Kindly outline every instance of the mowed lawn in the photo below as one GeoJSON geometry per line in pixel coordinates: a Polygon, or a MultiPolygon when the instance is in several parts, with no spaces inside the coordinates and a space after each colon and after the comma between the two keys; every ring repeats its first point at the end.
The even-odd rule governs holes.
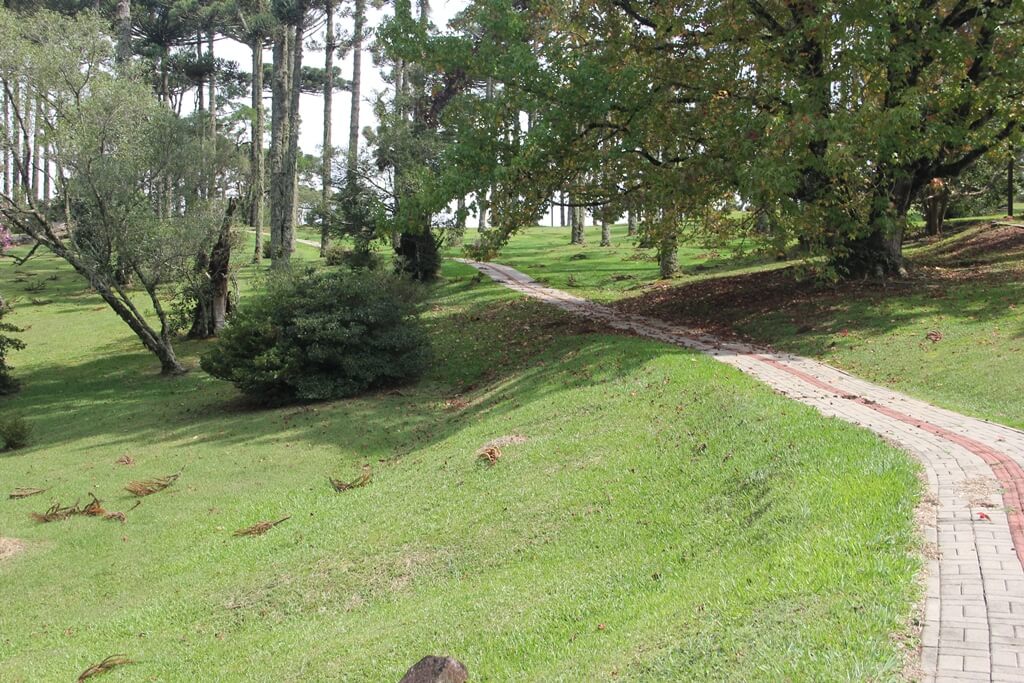
{"type": "Polygon", "coordinates": [[[680,250],[681,276],[669,281],[659,281],[652,250],[636,249],[622,227],[615,228],[614,249],[602,248],[588,231],[588,247],[568,247],[568,229],[530,228],[514,238],[496,261],[512,264],[536,278],[594,300],[617,301],[620,307],[724,334],[734,334],[787,351],[818,358],[863,377],[960,412],[1024,429],[1024,228],[953,225],[947,237],[911,239],[905,249],[912,275],[904,281],[846,283],[839,285],[798,283],[796,273],[778,269],[793,264],[749,257],[731,258],[725,249],[713,253],[704,247],[685,245],[680,250]],[[564,255],[551,266],[544,266],[543,251],[564,255]]]}
{"type": "MultiPolygon", "coordinates": [[[[448,263],[426,314],[437,347],[434,368],[418,385],[352,400],[257,411],[240,404],[234,389],[196,370],[181,378],[165,379],[122,323],[69,271],[47,256],[20,268],[0,267],[0,286],[17,306],[9,321],[23,327],[28,348],[11,358],[26,386],[17,397],[0,399],[0,412],[25,415],[36,431],[30,448],[0,455],[0,536],[25,540],[28,550],[0,563],[0,680],[67,681],[110,654],[121,653],[136,661],[97,680],[397,681],[406,668],[425,654],[449,654],[464,661],[476,681],[619,680],[889,680],[900,676],[915,645],[913,623],[921,562],[912,516],[920,488],[914,462],[872,435],[791,402],[729,368],[684,350],[630,337],[602,334],[554,310],[474,277],[470,268],[448,263]],[[91,493],[128,518],[126,524],[84,517],[41,525],[30,518],[54,502],[86,502],[91,493]],[[175,485],[136,504],[124,484],[181,472],[175,485]],[[526,436],[490,467],[475,455],[482,444],[510,434],[526,436]],[[326,477],[353,478],[369,463],[374,476],[367,487],[335,494],[326,477]],[[233,537],[234,530],[291,515],[261,537],[233,537]],[[43,495],[8,501],[6,491],[21,486],[50,488],[43,495]]],[[[177,348],[190,367],[208,343],[182,343],[177,348]]]]}

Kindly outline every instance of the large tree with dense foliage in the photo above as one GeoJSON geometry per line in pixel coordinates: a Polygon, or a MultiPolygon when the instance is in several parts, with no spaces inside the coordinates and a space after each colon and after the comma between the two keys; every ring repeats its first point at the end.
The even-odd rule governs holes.
{"type": "Polygon", "coordinates": [[[466,86],[444,111],[441,123],[452,141],[439,165],[447,175],[427,191],[435,204],[454,200],[462,188],[490,181],[492,220],[500,227],[490,237],[499,244],[557,189],[568,189],[577,203],[595,206],[618,203],[663,210],[662,230],[675,231],[679,216],[708,216],[736,193],[770,216],[775,240],[798,238],[816,253],[826,253],[836,274],[895,273],[902,269],[901,248],[908,207],[922,188],[934,178],[952,178],[1014,135],[1021,102],[1020,74],[1024,43],[1024,4],[1010,0],[858,1],[815,3],[798,0],[749,0],[646,2],[619,0],[526,5],[508,0],[476,0],[456,23],[457,35],[430,36],[407,29],[393,44],[432,67],[438,83],[494,81],[500,85],[488,99],[466,86]],[[522,110],[532,112],[535,124],[523,138],[508,133],[522,110]]]}

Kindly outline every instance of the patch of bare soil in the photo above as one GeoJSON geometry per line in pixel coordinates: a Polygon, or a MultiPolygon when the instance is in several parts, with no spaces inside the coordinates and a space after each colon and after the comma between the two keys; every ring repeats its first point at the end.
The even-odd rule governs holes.
{"type": "Polygon", "coordinates": [[[831,303],[849,296],[852,290],[882,291],[883,286],[867,282],[843,283],[835,286],[822,283],[812,278],[799,278],[796,268],[785,268],[770,271],[696,281],[676,286],[658,287],[640,296],[619,301],[612,306],[627,313],[649,316],[726,338],[741,336],[735,331],[745,323],[770,313],[807,308],[826,309],[831,303]]]}
{"type": "Polygon", "coordinates": [[[14,538],[0,537],[0,562],[8,560],[26,550],[27,546],[24,542],[14,538]]]}

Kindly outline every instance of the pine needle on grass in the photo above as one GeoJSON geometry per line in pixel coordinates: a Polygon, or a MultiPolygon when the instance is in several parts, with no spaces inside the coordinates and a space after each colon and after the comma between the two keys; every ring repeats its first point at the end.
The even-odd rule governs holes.
{"type": "Polygon", "coordinates": [[[502,451],[498,446],[491,445],[480,448],[477,453],[478,458],[491,466],[495,465],[502,456],[502,451]]]}
{"type": "Polygon", "coordinates": [[[157,479],[149,480],[133,481],[126,485],[125,489],[134,495],[140,497],[147,496],[161,491],[172,485],[180,477],[180,473],[157,479]]]}
{"type": "Polygon", "coordinates": [[[89,678],[105,673],[118,666],[127,665],[135,662],[124,655],[111,655],[100,662],[89,667],[80,674],[76,682],[80,683],[89,678]]]}
{"type": "Polygon", "coordinates": [[[80,512],[77,502],[73,506],[62,507],[59,502],[55,502],[45,513],[30,513],[32,518],[39,523],[46,523],[64,520],[80,512]]]}
{"type": "Polygon", "coordinates": [[[83,515],[101,517],[108,514],[107,510],[104,509],[100,500],[95,497],[91,492],[90,497],[92,498],[91,502],[81,509],[79,513],[83,515]]]}
{"type": "Polygon", "coordinates": [[[275,521],[262,521],[249,527],[237,530],[232,534],[235,536],[254,536],[263,535],[272,528],[290,518],[290,515],[275,521]]]}
{"type": "Polygon", "coordinates": [[[342,492],[356,488],[364,487],[371,481],[372,475],[372,467],[368,464],[363,466],[361,474],[354,480],[347,482],[342,480],[329,477],[329,482],[336,492],[342,492]]]}
{"type": "Polygon", "coordinates": [[[14,489],[9,495],[9,499],[20,499],[25,498],[45,492],[50,489],[22,487],[14,489]]]}

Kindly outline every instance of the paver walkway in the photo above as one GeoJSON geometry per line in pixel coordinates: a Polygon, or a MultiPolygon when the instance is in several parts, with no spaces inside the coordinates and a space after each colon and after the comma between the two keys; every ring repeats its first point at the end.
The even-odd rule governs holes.
{"type": "Polygon", "coordinates": [[[786,396],[816,408],[821,412],[867,428],[915,455],[924,464],[936,513],[925,530],[929,548],[927,594],[922,639],[922,666],[927,681],[987,681],[1024,682],[1024,519],[1021,504],[1024,494],[1024,432],[954,413],[859,379],[833,367],[809,359],[722,340],[650,318],[626,314],[540,284],[509,266],[458,259],[511,289],[617,329],[701,351],[764,382],[786,396]]]}

